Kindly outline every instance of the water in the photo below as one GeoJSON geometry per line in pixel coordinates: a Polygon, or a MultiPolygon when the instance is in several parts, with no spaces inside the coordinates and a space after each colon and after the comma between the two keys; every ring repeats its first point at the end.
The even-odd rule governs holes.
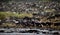
{"type": "MultiPolygon", "coordinates": [[[[45,30],[41,29],[43,30],[38,29],[30,29],[32,30],[37,30],[41,32],[37,33],[20,33],[16,32],[10,33],[0,33],[0,35],[60,35],[58,34],[53,34],[53,32],[57,32],[57,30],[51,31],[45,30]],[[43,31],[46,32],[51,32],[49,33],[42,33],[43,31]]],[[[16,30],[14,31],[19,30],[21,31],[26,30],[30,30],[29,28],[25,29],[26,28],[22,29],[24,28],[19,28],[13,29],[15,28],[11,28],[9,29],[4,29],[7,30],[16,30]]],[[[0,30],[4,30],[2,27],[0,30]]],[[[60,31],[58,31],[59,32],[60,34],[60,31]]]]}
{"type": "Polygon", "coordinates": [[[54,35],[52,34],[46,34],[38,33],[40,34],[32,33],[0,33],[0,35],[54,35]]]}

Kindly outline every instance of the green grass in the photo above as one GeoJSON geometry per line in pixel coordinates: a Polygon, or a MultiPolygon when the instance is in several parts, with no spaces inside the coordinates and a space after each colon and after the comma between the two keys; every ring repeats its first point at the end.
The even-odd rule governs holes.
{"type": "Polygon", "coordinates": [[[34,16],[30,13],[23,13],[19,14],[19,13],[7,12],[0,12],[0,19],[7,17],[11,17],[14,16],[20,18],[24,18],[25,16],[29,17],[33,17],[34,16]]]}

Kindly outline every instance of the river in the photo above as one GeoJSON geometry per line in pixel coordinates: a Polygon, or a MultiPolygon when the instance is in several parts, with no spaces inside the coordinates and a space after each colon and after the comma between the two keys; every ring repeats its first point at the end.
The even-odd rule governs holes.
{"type": "Polygon", "coordinates": [[[30,28],[26,29],[25,28],[23,29],[24,28],[20,29],[22,28],[18,29],[20,28],[13,29],[15,28],[7,29],[0,28],[0,30],[7,30],[5,31],[10,30],[14,30],[18,31],[19,29],[19,31],[28,30],[37,30],[41,32],[37,33],[20,33],[16,32],[10,33],[0,33],[0,35],[60,35],[60,31],[55,30],[53,31],[44,30],[36,29],[28,29],[30,28]],[[53,34],[53,32],[59,32],[59,34],[53,34]],[[43,32],[50,32],[48,33],[41,33],[43,32]]]}

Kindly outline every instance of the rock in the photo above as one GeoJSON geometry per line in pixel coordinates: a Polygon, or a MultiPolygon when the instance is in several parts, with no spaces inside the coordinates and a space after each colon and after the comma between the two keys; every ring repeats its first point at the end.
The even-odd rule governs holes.
{"type": "Polygon", "coordinates": [[[59,35],[59,32],[55,32],[52,34],[56,34],[59,35]]]}

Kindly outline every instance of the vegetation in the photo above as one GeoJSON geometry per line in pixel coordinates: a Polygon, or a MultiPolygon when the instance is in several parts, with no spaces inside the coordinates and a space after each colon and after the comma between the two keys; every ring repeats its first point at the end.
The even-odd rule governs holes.
{"type": "Polygon", "coordinates": [[[17,25],[13,23],[3,23],[3,25],[1,26],[6,27],[13,27],[17,25]]]}
{"type": "Polygon", "coordinates": [[[10,12],[0,12],[0,19],[3,19],[7,17],[13,17],[14,16],[20,18],[24,18],[25,16],[30,17],[34,16],[30,13],[21,13],[21,14],[10,12]]]}
{"type": "MultiPolygon", "coordinates": [[[[21,14],[14,12],[0,12],[0,20],[2,20],[6,18],[7,17],[12,17],[23,18],[27,16],[28,17],[33,17],[32,13],[19,13],[21,14]]],[[[44,18],[41,17],[42,18],[41,21],[44,22],[52,22],[52,24],[55,23],[60,22],[60,17],[58,18],[59,17],[54,17],[54,14],[53,17],[51,16],[48,17],[52,19],[48,19],[48,21],[46,17],[42,17],[44,18]]],[[[26,26],[24,25],[20,25],[22,24],[18,25],[14,23],[9,22],[11,23],[6,22],[8,23],[4,23],[3,22],[2,27],[21,27],[19,28],[24,27],[26,26]]],[[[55,12],[55,9],[45,9],[44,12],[55,12]]],[[[51,24],[51,28],[57,29],[60,29],[60,26],[57,26],[52,25],[51,24]]],[[[43,1],[51,1],[60,2],[60,0],[40,0],[43,1]]],[[[10,0],[0,0],[0,2],[4,2],[2,3],[12,1],[10,0]]],[[[50,26],[43,26],[46,27],[50,27],[50,26]]],[[[35,15],[38,13],[34,14],[35,15]]],[[[34,26],[29,26],[32,27],[34,26]]],[[[36,17],[38,16],[34,16],[36,17]]],[[[28,25],[27,27],[29,27],[28,25]]],[[[38,17],[40,18],[39,16],[38,17]]],[[[1,27],[1,26],[0,25],[0,27],[1,27]]]]}
{"type": "Polygon", "coordinates": [[[1,20],[5,19],[6,15],[5,14],[0,12],[0,18],[1,20]]]}
{"type": "MultiPolygon", "coordinates": [[[[19,18],[23,18],[27,16],[28,17],[32,17],[34,16],[30,13],[20,13],[19,15],[19,13],[7,12],[0,12],[0,18],[1,20],[7,18],[5,17],[10,17],[14,16],[19,18]]],[[[21,28],[22,27],[26,27],[23,25],[17,25],[14,23],[10,23],[6,22],[8,23],[4,23],[3,22],[2,27],[17,27],[21,28]]],[[[54,19],[48,19],[52,21],[50,22],[60,22],[60,20],[57,20],[60,19],[60,17],[58,18],[57,17],[54,19]]],[[[60,29],[60,26],[54,26],[52,23],[51,28],[52,28],[56,29],[60,29]],[[59,28],[57,28],[57,27],[58,27],[59,28]]],[[[44,22],[49,21],[46,19],[48,18],[45,18],[41,20],[44,22]]],[[[45,27],[49,27],[51,26],[47,26],[45,27]]],[[[1,27],[1,26],[0,25],[0,27],[1,27]]],[[[31,27],[31,26],[30,25],[30,27],[31,27]]],[[[33,27],[33,26],[32,25],[32,27],[33,27]]]]}

